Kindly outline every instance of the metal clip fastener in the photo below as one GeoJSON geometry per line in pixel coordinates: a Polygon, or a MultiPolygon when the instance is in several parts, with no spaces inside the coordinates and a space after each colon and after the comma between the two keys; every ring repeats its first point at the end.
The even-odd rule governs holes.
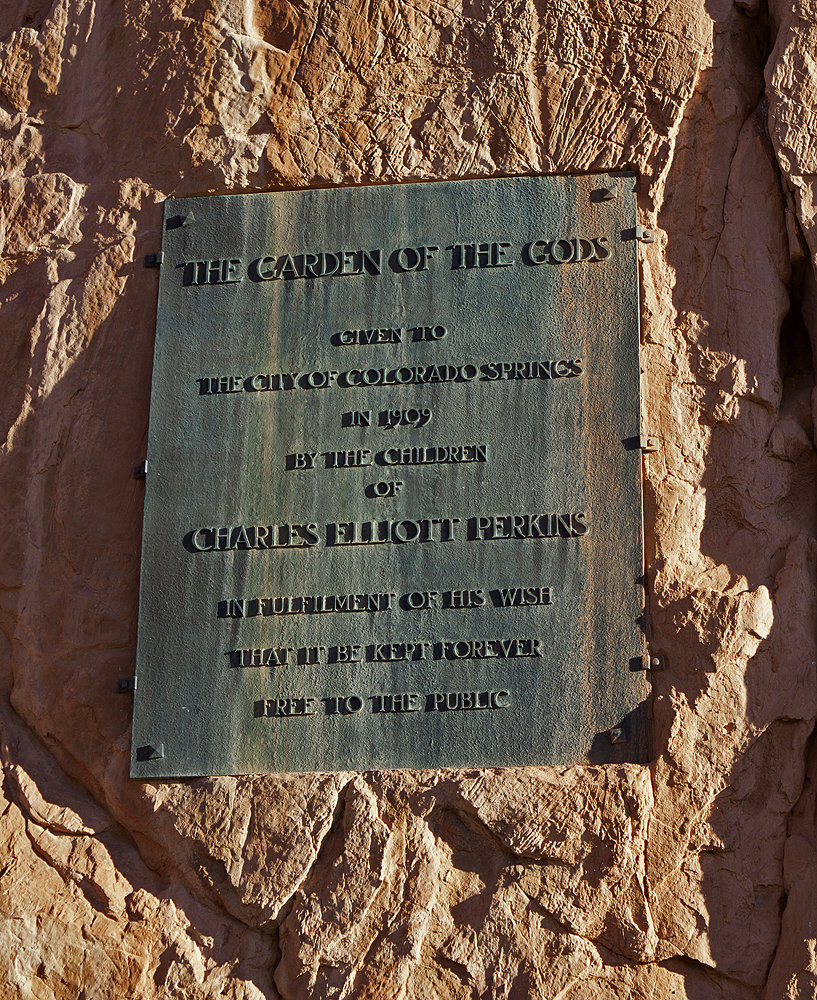
{"type": "Polygon", "coordinates": [[[641,668],[645,671],[652,672],[661,671],[666,669],[666,660],[664,656],[652,655],[645,655],[641,657],[641,668]]]}
{"type": "Polygon", "coordinates": [[[117,689],[118,693],[130,693],[135,691],[137,687],[137,676],[133,676],[119,679],[117,689]]]}
{"type": "Polygon", "coordinates": [[[659,441],[657,437],[639,436],[639,447],[641,451],[649,453],[656,452],[659,450],[659,441]]]}
{"type": "Polygon", "coordinates": [[[607,188],[601,188],[593,191],[590,196],[590,200],[594,202],[608,202],[615,201],[618,195],[613,191],[607,188]]]}
{"type": "Polygon", "coordinates": [[[194,213],[193,214],[192,210],[185,214],[181,214],[170,217],[166,222],[165,227],[167,230],[171,230],[191,225],[196,221],[194,213]]]}
{"type": "Polygon", "coordinates": [[[142,479],[146,478],[148,463],[146,459],[134,468],[134,479],[142,479]]]}
{"type": "Polygon", "coordinates": [[[145,267],[160,267],[164,260],[164,252],[158,252],[153,254],[149,254],[145,256],[145,267]]]}
{"type": "Polygon", "coordinates": [[[637,224],[635,227],[627,229],[621,231],[621,237],[622,241],[639,241],[643,243],[655,243],[655,237],[653,232],[637,224]]]}

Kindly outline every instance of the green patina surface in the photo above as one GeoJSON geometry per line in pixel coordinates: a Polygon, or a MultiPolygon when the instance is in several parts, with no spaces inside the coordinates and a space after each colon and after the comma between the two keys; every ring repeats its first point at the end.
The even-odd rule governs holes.
{"type": "Polygon", "coordinates": [[[630,665],[643,654],[638,304],[635,181],[631,175],[503,179],[195,198],[167,201],[151,403],[131,775],[141,777],[403,767],[478,766],[645,760],[645,676],[630,665]],[[613,745],[608,730],[622,725],[628,741],[613,745]]]}

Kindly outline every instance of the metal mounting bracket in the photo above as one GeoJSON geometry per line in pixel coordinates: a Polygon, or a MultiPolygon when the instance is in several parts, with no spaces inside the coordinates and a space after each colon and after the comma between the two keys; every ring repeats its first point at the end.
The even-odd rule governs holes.
{"type": "Polygon", "coordinates": [[[641,669],[648,672],[654,672],[663,671],[666,667],[665,656],[644,655],[641,660],[642,665],[641,669]]]}

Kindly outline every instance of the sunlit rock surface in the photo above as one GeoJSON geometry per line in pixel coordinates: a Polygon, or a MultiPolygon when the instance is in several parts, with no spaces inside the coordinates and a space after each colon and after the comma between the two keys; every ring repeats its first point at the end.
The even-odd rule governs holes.
{"type": "Polygon", "coordinates": [[[4,777],[0,821],[0,996],[41,1000],[120,998],[562,1000],[787,1000],[813,997],[817,988],[817,753],[809,740],[817,713],[815,398],[811,343],[817,340],[817,288],[810,259],[817,250],[817,3],[775,0],[510,0],[506,3],[301,0],[168,0],[8,0],[0,6],[0,443],[0,699],[4,777]],[[143,485],[132,474],[145,449],[157,277],[142,261],[160,246],[162,201],[177,196],[338,184],[623,169],[638,171],[641,223],[657,233],[641,254],[644,424],[662,447],[644,458],[647,573],[653,638],[668,667],[653,678],[653,764],[646,766],[217,778],[143,785],[128,778],[131,700],[116,693],[116,680],[133,673],[143,485]]]}

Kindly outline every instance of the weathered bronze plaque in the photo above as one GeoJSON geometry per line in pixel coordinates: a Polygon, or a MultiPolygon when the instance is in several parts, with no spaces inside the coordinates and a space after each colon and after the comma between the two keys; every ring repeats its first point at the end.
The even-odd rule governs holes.
{"type": "Polygon", "coordinates": [[[518,765],[644,759],[642,594],[637,257],[635,182],[631,175],[503,179],[195,198],[167,201],[151,403],[131,775],[139,777],[410,767],[518,765]]]}

